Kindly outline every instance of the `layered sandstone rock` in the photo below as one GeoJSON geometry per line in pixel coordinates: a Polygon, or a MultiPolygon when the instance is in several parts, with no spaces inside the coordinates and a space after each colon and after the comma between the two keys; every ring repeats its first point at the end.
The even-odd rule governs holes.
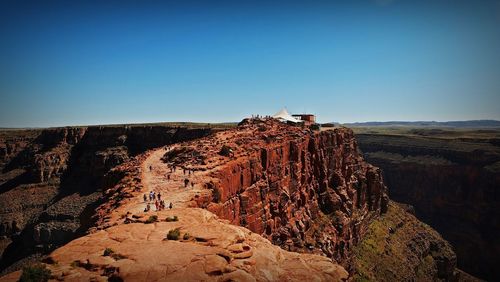
{"type": "Polygon", "coordinates": [[[376,134],[361,134],[356,137],[367,160],[383,169],[385,181],[390,190],[391,199],[413,205],[418,218],[429,224],[454,246],[458,259],[458,266],[465,271],[482,278],[494,281],[500,278],[496,269],[496,263],[500,258],[500,223],[500,200],[498,192],[500,185],[500,150],[497,139],[443,138],[416,136],[399,136],[376,134]]]}
{"type": "Polygon", "coordinates": [[[71,127],[40,130],[16,131],[5,131],[0,133],[0,246],[1,253],[0,270],[19,260],[35,253],[44,253],[73,239],[77,236],[84,234],[93,223],[92,217],[95,209],[103,198],[102,191],[116,184],[123,175],[110,172],[113,168],[128,161],[134,156],[149,149],[167,144],[198,138],[210,134],[213,130],[206,128],[185,128],[162,126],[115,126],[111,127],[71,127]]]}
{"type": "MultiPolygon", "coordinates": [[[[354,273],[356,265],[353,261],[354,247],[364,242],[366,232],[371,235],[373,224],[387,216],[388,200],[380,170],[365,162],[359,152],[352,131],[343,127],[320,131],[284,124],[271,119],[244,120],[237,128],[213,134],[207,137],[151,150],[133,157],[110,169],[103,181],[107,184],[93,218],[96,226],[90,229],[90,233],[56,250],[44,260],[55,279],[70,280],[134,280],[282,281],[316,280],[321,281],[335,281],[348,279],[346,269],[354,273]],[[142,198],[151,191],[161,192],[163,200],[173,203],[173,209],[156,211],[154,203],[142,198]],[[178,234],[165,241],[166,235],[178,229],[178,234]]],[[[404,237],[394,253],[408,260],[413,270],[423,269],[425,275],[408,275],[406,270],[394,276],[403,279],[451,279],[457,277],[456,259],[448,244],[437,235],[415,222],[410,228],[415,236],[404,237]]],[[[40,232],[39,240],[61,234],[40,232]]],[[[124,146],[128,139],[119,135],[117,146],[124,146]]],[[[372,278],[384,277],[376,271],[372,278]]],[[[404,230],[398,223],[394,227],[404,230]]],[[[18,278],[19,273],[8,277],[18,278]]]]}
{"type": "Polygon", "coordinates": [[[340,266],[325,257],[287,252],[273,245],[267,240],[247,229],[229,224],[220,220],[210,212],[200,209],[187,208],[157,213],[160,221],[150,224],[140,222],[118,225],[75,240],[54,252],[46,260],[54,278],[69,281],[91,280],[96,281],[106,281],[113,278],[128,281],[298,281],[304,280],[313,281],[339,281],[347,279],[348,273],[340,266]],[[180,240],[169,240],[165,238],[169,230],[180,229],[180,240]],[[163,219],[174,215],[178,216],[179,221],[166,223],[163,219]],[[107,248],[110,255],[104,255],[107,248]]]}
{"type": "Polygon", "coordinates": [[[380,170],[366,163],[359,154],[352,131],[345,128],[338,128],[321,132],[283,124],[272,120],[251,120],[243,123],[236,129],[217,134],[181,148],[176,156],[172,153],[167,154],[165,160],[180,163],[183,167],[195,170],[211,169],[211,180],[204,185],[214,191],[212,203],[202,203],[207,209],[228,220],[233,224],[243,226],[269,239],[275,244],[287,250],[322,254],[342,262],[347,266],[352,246],[358,242],[370,220],[386,210],[387,204],[387,197],[380,170]],[[222,155],[223,148],[230,148],[229,156],[222,155]],[[200,156],[194,159],[190,158],[190,154],[200,156]]]}

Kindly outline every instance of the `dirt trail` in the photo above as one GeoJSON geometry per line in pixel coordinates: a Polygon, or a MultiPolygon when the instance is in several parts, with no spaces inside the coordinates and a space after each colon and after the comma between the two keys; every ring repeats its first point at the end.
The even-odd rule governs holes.
{"type": "Polygon", "coordinates": [[[132,214],[143,213],[148,202],[144,202],[143,196],[146,194],[151,207],[150,213],[156,212],[154,201],[149,201],[149,195],[150,191],[154,191],[157,195],[159,192],[167,207],[172,203],[174,209],[192,207],[190,205],[191,201],[195,195],[199,195],[207,192],[203,187],[203,179],[208,172],[196,172],[190,174],[179,167],[173,172],[169,164],[164,163],[161,159],[166,152],[175,148],[174,145],[167,150],[166,148],[160,148],[153,150],[142,164],[141,169],[141,181],[143,185],[142,193],[137,193],[134,198],[129,201],[119,208],[123,212],[131,212],[132,214]],[[189,184],[186,188],[184,182],[185,178],[189,180],[189,184]],[[192,181],[195,186],[190,186],[192,181]],[[168,177],[170,174],[170,180],[168,177]]]}

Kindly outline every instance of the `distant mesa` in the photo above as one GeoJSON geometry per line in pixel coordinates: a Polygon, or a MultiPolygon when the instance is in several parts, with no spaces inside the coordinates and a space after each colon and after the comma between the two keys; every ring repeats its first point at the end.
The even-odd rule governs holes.
{"type": "Polygon", "coordinates": [[[467,120],[465,121],[448,121],[444,122],[430,121],[398,121],[376,122],[378,121],[366,122],[345,123],[341,125],[349,127],[373,127],[378,126],[382,127],[393,126],[421,127],[443,127],[466,128],[500,128],[500,121],[496,120],[467,120]]]}

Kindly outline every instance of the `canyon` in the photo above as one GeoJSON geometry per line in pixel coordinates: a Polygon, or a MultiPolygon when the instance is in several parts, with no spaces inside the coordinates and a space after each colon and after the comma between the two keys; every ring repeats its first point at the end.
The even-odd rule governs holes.
{"type": "Polygon", "coordinates": [[[114,185],[122,176],[111,172],[112,168],[127,161],[146,150],[163,145],[205,136],[213,131],[209,128],[187,128],[163,126],[107,126],[105,127],[79,127],[38,130],[6,131],[1,135],[0,150],[1,169],[0,184],[0,235],[2,259],[0,265],[2,270],[16,269],[16,262],[39,258],[41,254],[46,253],[85,233],[87,229],[93,225],[92,215],[103,199],[102,191],[114,185]]]}
{"type": "Polygon", "coordinates": [[[105,127],[71,128],[25,132],[23,136],[7,134],[1,151],[4,162],[2,193],[2,214],[4,248],[2,256],[3,281],[16,281],[21,273],[18,266],[38,259],[51,271],[53,278],[61,280],[167,280],[184,278],[189,280],[248,281],[265,281],[314,279],[319,281],[364,280],[439,280],[454,281],[474,278],[456,268],[456,255],[451,246],[435,231],[412,215],[412,208],[390,201],[380,169],[364,161],[352,130],[338,127],[322,131],[284,124],[272,119],[246,119],[233,129],[148,127],[105,127]],[[174,207],[157,211],[146,198],[150,191],[161,192],[162,198],[174,207]]]}
{"type": "Polygon", "coordinates": [[[460,268],[478,277],[492,281],[500,280],[495,267],[500,258],[500,223],[500,199],[498,189],[500,185],[500,163],[499,130],[423,129],[393,129],[369,128],[358,131],[356,137],[367,161],[382,168],[385,182],[389,189],[391,199],[412,205],[418,218],[432,226],[447,240],[452,244],[455,250],[460,268]]]}

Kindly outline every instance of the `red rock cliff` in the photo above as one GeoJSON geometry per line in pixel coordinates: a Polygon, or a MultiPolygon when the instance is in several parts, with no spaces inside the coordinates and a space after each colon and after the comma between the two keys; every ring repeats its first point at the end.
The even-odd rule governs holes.
{"type": "Polygon", "coordinates": [[[253,120],[244,122],[238,128],[210,137],[201,144],[190,144],[192,150],[203,157],[199,167],[193,165],[194,160],[187,158],[183,164],[198,169],[213,167],[212,180],[205,185],[214,191],[211,204],[203,204],[211,211],[237,225],[243,226],[270,239],[273,243],[288,250],[323,254],[342,262],[347,261],[350,255],[351,248],[360,238],[371,218],[385,211],[387,206],[387,197],[380,170],[365,162],[359,153],[352,131],[345,128],[337,128],[325,131],[313,131],[299,127],[286,125],[273,120],[260,121],[253,120]],[[224,147],[228,149],[227,157],[223,152],[224,147]]]}
{"type": "Polygon", "coordinates": [[[389,188],[391,199],[414,206],[417,217],[430,225],[452,244],[457,254],[458,266],[465,271],[483,279],[494,281],[500,280],[500,274],[496,271],[497,263],[500,259],[500,199],[498,191],[500,184],[500,149],[498,139],[446,138],[415,136],[400,136],[377,134],[359,134],[357,138],[367,160],[383,169],[386,184],[389,188]]]}

